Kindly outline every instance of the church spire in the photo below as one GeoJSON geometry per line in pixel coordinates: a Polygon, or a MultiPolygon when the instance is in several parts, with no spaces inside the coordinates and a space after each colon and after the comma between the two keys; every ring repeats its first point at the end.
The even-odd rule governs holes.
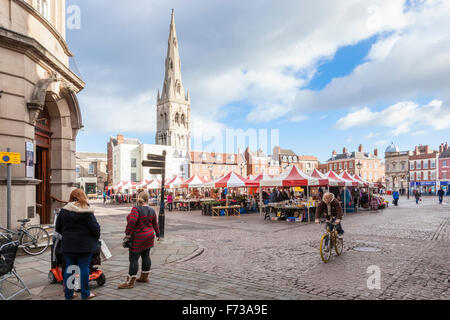
{"type": "Polygon", "coordinates": [[[181,63],[179,54],[177,34],[176,33],[176,28],[174,16],[174,10],[172,9],[169,38],[168,41],[168,46],[167,55],[165,63],[165,75],[162,94],[160,99],[166,99],[170,100],[174,99],[179,100],[186,100],[185,91],[182,83],[181,70],[181,63]]]}

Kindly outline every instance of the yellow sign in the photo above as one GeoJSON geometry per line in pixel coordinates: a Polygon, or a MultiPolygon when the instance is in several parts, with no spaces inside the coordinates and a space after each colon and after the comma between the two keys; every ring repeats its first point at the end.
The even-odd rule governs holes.
{"type": "Polygon", "coordinates": [[[20,157],[20,153],[1,152],[0,153],[0,163],[7,164],[20,164],[21,162],[20,157]]]}

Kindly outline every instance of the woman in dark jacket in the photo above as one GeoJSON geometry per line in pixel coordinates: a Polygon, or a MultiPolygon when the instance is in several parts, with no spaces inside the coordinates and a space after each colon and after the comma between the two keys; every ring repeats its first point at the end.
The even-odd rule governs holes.
{"type": "Polygon", "coordinates": [[[78,265],[80,272],[80,283],[82,299],[91,299],[97,295],[90,292],[89,285],[89,268],[92,255],[97,249],[100,236],[100,227],[94,215],[94,210],[89,206],[86,194],[81,189],[77,189],[71,192],[69,203],[61,209],[56,222],[55,231],[62,235],[61,248],[65,258],[66,266],[66,270],[64,270],[64,282],[65,298],[68,300],[75,298],[72,282],[67,280],[73,280],[72,274],[75,270],[69,270],[78,265]]]}
{"type": "Polygon", "coordinates": [[[150,250],[154,245],[155,234],[159,241],[160,234],[155,211],[148,206],[149,196],[147,192],[143,191],[137,195],[138,206],[134,207],[133,208],[127,218],[127,226],[125,231],[126,237],[133,238],[133,242],[132,246],[129,250],[129,259],[130,263],[128,276],[126,281],[118,286],[118,289],[129,289],[133,288],[136,281],[145,283],[149,281],[148,278],[151,267],[150,250]],[[140,276],[137,280],[138,264],[139,258],[142,258],[142,271],[140,276]]]}

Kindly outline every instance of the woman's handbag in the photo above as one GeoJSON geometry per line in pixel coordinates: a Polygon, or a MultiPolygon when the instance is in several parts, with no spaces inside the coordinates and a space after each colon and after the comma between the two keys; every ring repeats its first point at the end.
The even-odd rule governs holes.
{"type": "MultiPolygon", "coordinates": [[[[132,237],[125,237],[123,240],[122,246],[129,249],[132,248],[134,239],[134,235],[130,236],[132,237]]],[[[141,211],[139,206],[135,207],[138,209],[139,214],[138,221],[137,220],[136,225],[139,221],[141,216],[141,211]]]]}
{"type": "Polygon", "coordinates": [[[133,244],[133,237],[127,238],[129,237],[125,237],[122,244],[124,248],[128,248],[128,249],[132,248],[133,244]]]}

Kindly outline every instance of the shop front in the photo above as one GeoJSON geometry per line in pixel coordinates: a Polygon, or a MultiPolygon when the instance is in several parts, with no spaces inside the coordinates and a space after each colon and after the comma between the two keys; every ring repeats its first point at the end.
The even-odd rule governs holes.
{"type": "Polygon", "coordinates": [[[413,195],[416,190],[417,190],[423,195],[436,195],[437,191],[437,185],[436,181],[424,181],[420,182],[411,182],[410,185],[411,190],[410,190],[413,195]]]}

